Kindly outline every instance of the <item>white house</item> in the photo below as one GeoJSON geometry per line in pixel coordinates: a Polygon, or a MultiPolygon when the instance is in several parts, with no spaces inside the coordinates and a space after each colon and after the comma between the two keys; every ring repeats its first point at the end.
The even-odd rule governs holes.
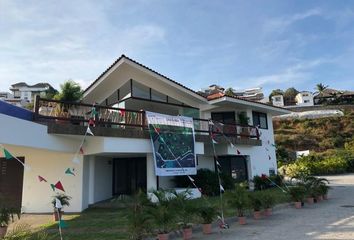
{"type": "Polygon", "coordinates": [[[0,114],[1,129],[0,142],[9,152],[25,162],[32,170],[25,170],[15,161],[1,159],[0,164],[4,163],[3,173],[0,177],[0,191],[19,200],[23,211],[33,213],[50,212],[52,208],[50,202],[53,191],[50,185],[61,181],[66,193],[72,197],[71,204],[65,211],[70,212],[80,212],[92,204],[120,194],[131,194],[139,188],[147,190],[161,188],[174,188],[173,177],[156,177],[154,170],[154,161],[149,133],[146,128],[144,111],[149,111],[167,114],[193,117],[195,129],[195,151],[197,155],[197,168],[215,169],[214,155],[209,131],[216,135],[217,143],[215,149],[219,161],[222,166],[222,171],[238,180],[249,180],[257,175],[273,173],[277,169],[272,120],[272,116],[290,113],[285,109],[235,97],[222,96],[209,100],[183,85],[127,57],[122,55],[85,90],[82,102],[68,106],[55,101],[36,98],[35,107],[34,122],[0,114]],[[91,128],[95,136],[87,135],[83,141],[93,104],[95,103],[96,126],[91,128]],[[4,187],[11,180],[13,192],[4,187]],[[81,153],[77,154],[80,144],[84,144],[81,153]],[[68,168],[74,172],[69,175],[64,173],[68,168]],[[221,130],[210,124],[210,118],[221,130]],[[245,119],[249,121],[249,125],[245,125],[245,119]]]}
{"type": "Polygon", "coordinates": [[[43,95],[48,91],[53,88],[50,84],[46,83],[38,83],[33,85],[29,85],[24,82],[20,82],[20,83],[13,84],[10,89],[13,93],[13,98],[22,100],[31,103],[36,95],[43,95]]]}
{"type": "Polygon", "coordinates": [[[284,99],[283,95],[275,95],[271,97],[273,106],[282,107],[284,107],[284,99]]]}
{"type": "Polygon", "coordinates": [[[296,104],[298,106],[314,106],[314,97],[312,93],[308,91],[302,91],[297,94],[295,98],[296,104]]]}

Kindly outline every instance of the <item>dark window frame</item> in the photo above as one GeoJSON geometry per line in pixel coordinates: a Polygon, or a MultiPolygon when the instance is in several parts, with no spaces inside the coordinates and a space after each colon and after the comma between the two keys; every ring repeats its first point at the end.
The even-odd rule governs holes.
{"type": "Polygon", "coordinates": [[[268,117],[266,113],[254,111],[252,111],[253,123],[253,124],[256,128],[257,126],[261,129],[269,129],[268,121],[268,117]],[[263,128],[260,124],[260,116],[264,116],[266,121],[265,120],[266,126],[264,127],[263,128]],[[258,118],[258,122],[259,124],[256,124],[255,119],[256,118],[258,118]]]}

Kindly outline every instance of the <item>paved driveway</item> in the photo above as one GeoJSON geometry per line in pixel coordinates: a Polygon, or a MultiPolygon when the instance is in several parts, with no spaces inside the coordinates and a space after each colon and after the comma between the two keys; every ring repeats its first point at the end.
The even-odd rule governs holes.
{"type": "Polygon", "coordinates": [[[312,205],[307,205],[302,209],[295,209],[291,207],[287,207],[275,210],[273,216],[256,221],[249,219],[249,225],[241,226],[234,222],[230,223],[230,229],[221,231],[205,237],[201,234],[196,234],[194,239],[218,239],[230,240],[239,239],[262,240],[292,240],[339,239],[354,240],[354,174],[349,175],[334,176],[326,177],[330,180],[332,188],[329,194],[329,200],[312,205]]]}

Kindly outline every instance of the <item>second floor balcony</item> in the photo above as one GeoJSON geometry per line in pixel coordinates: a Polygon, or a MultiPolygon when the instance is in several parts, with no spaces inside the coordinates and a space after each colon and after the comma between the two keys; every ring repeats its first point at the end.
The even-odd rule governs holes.
{"type": "MultiPolygon", "coordinates": [[[[37,97],[35,103],[35,121],[48,125],[48,133],[53,134],[63,134],[80,135],[84,134],[88,125],[91,125],[96,137],[97,136],[136,138],[148,138],[149,134],[147,122],[144,110],[134,110],[97,105],[59,101],[55,100],[44,99],[37,97]]],[[[193,118],[195,131],[196,141],[206,142],[211,140],[211,135],[219,141],[224,142],[232,141],[235,144],[240,144],[257,146],[261,145],[258,129],[254,126],[233,124],[225,124],[207,119],[193,118]]]]}

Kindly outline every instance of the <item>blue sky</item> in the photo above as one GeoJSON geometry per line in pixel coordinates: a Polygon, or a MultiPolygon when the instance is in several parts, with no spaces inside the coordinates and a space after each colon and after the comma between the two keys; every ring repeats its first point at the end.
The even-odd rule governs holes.
{"type": "Polygon", "coordinates": [[[295,87],[301,90],[313,90],[316,83],[323,83],[337,89],[354,89],[354,1],[283,1],[258,1],[246,0],[242,1],[144,0],[98,1],[94,0],[58,1],[0,0],[0,90],[7,90],[12,83],[23,81],[28,83],[47,82],[58,88],[60,83],[67,79],[73,79],[85,87],[110,65],[119,55],[124,54],[191,88],[196,90],[214,83],[227,87],[242,88],[262,86],[267,94],[273,89],[295,87]]]}

